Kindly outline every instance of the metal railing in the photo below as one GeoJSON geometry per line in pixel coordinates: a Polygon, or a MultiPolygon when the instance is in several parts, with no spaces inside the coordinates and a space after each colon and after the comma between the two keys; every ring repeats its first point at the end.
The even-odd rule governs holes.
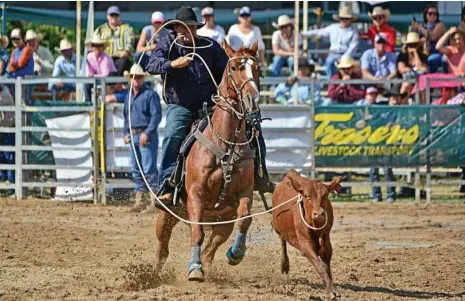
{"type": "MultiPolygon", "coordinates": [[[[6,106],[0,107],[0,111],[15,111],[17,123],[14,128],[0,128],[0,133],[16,133],[15,146],[8,147],[2,146],[3,151],[14,151],[16,155],[16,161],[14,166],[2,164],[0,169],[16,170],[15,184],[0,184],[0,189],[15,189],[17,199],[23,198],[23,188],[34,187],[57,187],[61,185],[76,185],[85,186],[80,183],[62,182],[49,183],[25,181],[23,171],[36,170],[78,169],[91,170],[93,174],[93,183],[87,186],[93,187],[95,204],[100,201],[106,204],[106,189],[118,187],[130,188],[134,186],[127,183],[112,183],[106,176],[108,169],[105,160],[105,109],[108,105],[104,104],[105,93],[100,93],[100,97],[97,97],[98,90],[93,88],[92,97],[92,106],[88,107],[76,106],[40,107],[26,105],[24,90],[24,85],[30,85],[47,83],[47,78],[35,79],[17,79],[0,80],[0,84],[15,85],[15,106],[6,106]],[[70,113],[83,112],[88,112],[94,116],[92,127],[84,129],[60,128],[53,131],[81,131],[91,133],[93,146],[89,148],[74,148],[74,150],[90,151],[93,157],[93,168],[65,165],[27,164],[23,160],[24,153],[39,150],[44,151],[63,150],[63,148],[50,146],[40,146],[23,143],[25,133],[52,131],[48,127],[27,126],[25,116],[31,112],[66,112],[70,113]]],[[[312,92],[310,105],[288,106],[275,105],[262,107],[264,111],[282,114],[295,110],[308,113],[309,124],[295,130],[309,136],[310,163],[280,168],[270,167],[271,171],[277,173],[285,173],[287,169],[293,167],[309,173],[312,178],[316,176],[317,171],[330,170],[318,163],[315,156],[315,105],[313,98],[316,81],[312,78],[305,78],[300,80],[300,84],[309,84],[312,92]]],[[[416,199],[420,201],[421,179],[421,166],[406,169],[415,174],[413,185],[396,182],[344,182],[343,186],[351,187],[360,186],[405,186],[414,187],[416,192],[416,199]]],[[[335,83],[374,85],[385,84],[398,84],[406,81],[399,79],[394,79],[387,81],[351,80],[347,81],[333,81],[318,80],[319,84],[326,85],[335,83]]],[[[431,201],[431,186],[436,185],[452,185],[465,184],[465,181],[442,181],[432,182],[431,177],[432,171],[431,164],[426,164],[426,181],[427,201],[431,201]]],[[[96,78],[63,78],[62,82],[81,84],[91,84],[96,86],[96,78]]],[[[268,133],[279,133],[283,135],[290,133],[295,129],[290,128],[272,128],[264,126],[265,138],[268,133]]],[[[101,78],[101,91],[105,91],[108,84],[127,81],[122,77],[117,78],[101,78]]],[[[281,82],[286,78],[266,78],[261,81],[261,85],[271,85],[281,82]]],[[[426,79],[428,88],[431,81],[465,81],[463,78],[451,79],[426,79]]],[[[431,104],[429,89],[427,88],[426,93],[427,104],[431,104]]],[[[420,104],[418,88],[415,97],[415,103],[420,104]]],[[[125,151],[121,146],[117,151],[125,151]]],[[[344,171],[344,168],[338,168],[337,171],[344,171]]],[[[121,107],[121,105],[112,105],[112,107],[121,107]]],[[[159,80],[153,77],[152,81],[159,80]]],[[[410,83],[416,83],[412,79],[410,83]]]]}

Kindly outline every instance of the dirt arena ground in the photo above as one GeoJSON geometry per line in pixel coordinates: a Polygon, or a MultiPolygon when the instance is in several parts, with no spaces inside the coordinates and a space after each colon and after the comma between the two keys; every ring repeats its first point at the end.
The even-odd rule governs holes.
{"type": "MultiPolygon", "coordinates": [[[[280,244],[271,228],[269,215],[255,219],[251,228],[246,258],[239,266],[231,267],[226,263],[225,253],[232,241],[232,237],[217,253],[214,269],[210,270],[204,283],[189,283],[186,279],[189,250],[189,227],[180,224],[176,227],[171,244],[171,254],[161,281],[153,278],[150,271],[154,259],[155,241],[154,230],[155,214],[127,214],[124,207],[58,202],[31,199],[18,202],[0,198],[0,300],[256,300],[326,300],[326,293],[313,267],[294,249],[290,249],[291,271],[287,277],[279,273],[280,244]]],[[[333,269],[334,279],[342,294],[342,300],[465,300],[465,205],[460,203],[431,205],[408,203],[387,204],[355,203],[334,203],[336,222],[331,236],[334,250],[333,269]]],[[[253,211],[263,210],[257,201],[253,211]]]]}

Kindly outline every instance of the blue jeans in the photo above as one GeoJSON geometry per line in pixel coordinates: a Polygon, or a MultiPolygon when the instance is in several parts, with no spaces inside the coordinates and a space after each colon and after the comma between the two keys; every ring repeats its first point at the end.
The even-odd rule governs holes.
{"type": "Polygon", "coordinates": [[[427,60],[428,68],[428,73],[436,73],[439,66],[442,66],[444,74],[445,73],[449,72],[448,71],[447,57],[446,56],[439,53],[433,53],[428,56],[428,62],[427,60]]]}
{"type": "MultiPolygon", "coordinates": [[[[169,178],[174,170],[182,143],[191,130],[191,127],[194,121],[198,119],[198,110],[191,110],[180,105],[170,104],[167,108],[165,130],[162,147],[162,156],[160,170],[160,175],[159,184],[162,185],[165,179],[169,178]]],[[[166,187],[164,193],[172,193],[173,191],[171,187],[166,187]]]]}
{"type": "Polygon", "coordinates": [[[288,57],[282,56],[274,56],[273,58],[271,74],[273,77],[277,77],[281,76],[281,70],[284,65],[287,64],[292,74],[294,58],[291,56],[286,56],[288,57]]]}
{"type": "MultiPolygon", "coordinates": [[[[369,177],[369,181],[372,182],[378,182],[380,181],[379,176],[379,168],[371,168],[370,170],[369,177]]],[[[388,168],[387,167],[383,168],[385,176],[385,180],[388,182],[394,182],[395,178],[393,173],[392,168],[388,168]]],[[[383,200],[382,199],[382,195],[380,187],[373,187],[372,190],[372,194],[373,198],[378,200],[379,201],[383,200]]],[[[397,195],[396,194],[396,188],[388,185],[387,190],[388,198],[395,200],[397,195]]]]}
{"type": "Polygon", "coordinates": [[[329,53],[328,57],[326,58],[325,67],[326,73],[329,78],[330,79],[333,75],[337,73],[337,67],[335,66],[335,62],[341,58],[342,54],[333,53],[329,53]]]}
{"type": "MultiPolygon", "coordinates": [[[[15,146],[15,133],[0,133],[0,145],[5,146],[15,146]]],[[[4,151],[0,151],[0,164],[15,164],[15,152],[4,151]]],[[[0,178],[2,181],[7,180],[11,183],[15,183],[15,170],[0,170],[0,178]]],[[[10,194],[13,194],[15,190],[11,189],[7,192],[10,194]]]]}
{"type": "Polygon", "coordinates": [[[155,193],[157,192],[158,188],[158,176],[157,163],[158,141],[158,134],[154,133],[149,136],[149,144],[145,147],[140,147],[139,140],[140,142],[140,133],[133,135],[135,147],[135,154],[131,143],[129,146],[133,180],[134,180],[135,184],[135,192],[147,192],[149,191],[144,181],[140,170],[137,164],[136,159],[136,154],[138,159],[148,183],[155,193]]]}

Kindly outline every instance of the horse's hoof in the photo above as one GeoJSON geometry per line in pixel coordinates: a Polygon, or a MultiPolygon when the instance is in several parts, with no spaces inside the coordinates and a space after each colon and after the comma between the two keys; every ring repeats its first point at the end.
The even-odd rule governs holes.
{"type": "Polygon", "coordinates": [[[204,282],[204,274],[202,269],[200,268],[195,268],[191,270],[188,275],[188,279],[189,281],[193,281],[204,282]]]}
{"type": "Polygon", "coordinates": [[[228,260],[228,264],[233,265],[233,266],[237,265],[241,262],[245,255],[245,251],[238,255],[234,255],[232,251],[232,247],[230,247],[226,255],[228,260]]]}

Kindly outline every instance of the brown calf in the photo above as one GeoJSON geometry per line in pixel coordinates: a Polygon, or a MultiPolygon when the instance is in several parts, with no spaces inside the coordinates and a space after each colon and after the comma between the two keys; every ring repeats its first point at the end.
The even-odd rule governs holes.
{"type": "Polygon", "coordinates": [[[334,180],[328,185],[300,176],[295,170],[291,169],[281,183],[278,184],[273,194],[272,202],[273,208],[297,196],[301,202],[291,202],[273,211],[273,227],[280,237],[282,246],[282,251],[281,272],[288,274],[290,267],[287,252],[287,243],[300,250],[302,255],[306,257],[316,269],[318,273],[322,278],[331,300],[337,299],[340,295],[333,283],[331,274],[330,263],[332,255],[332,247],[330,241],[330,232],[334,218],[331,203],[328,199],[328,194],[333,191],[339,189],[342,178],[338,178],[334,180]]]}

